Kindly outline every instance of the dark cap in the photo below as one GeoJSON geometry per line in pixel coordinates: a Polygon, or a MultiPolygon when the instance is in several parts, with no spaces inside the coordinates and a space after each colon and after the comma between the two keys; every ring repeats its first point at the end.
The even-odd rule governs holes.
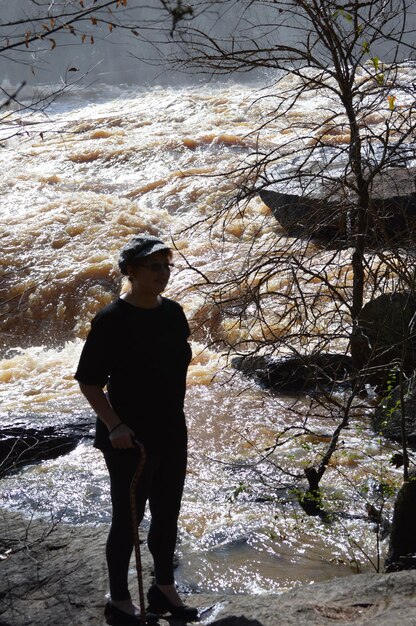
{"type": "Polygon", "coordinates": [[[127,266],[132,263],[137,259],[143,258],[159,251],[170,251],[170,249],[160,238],[150,235],[136,235],[122,248],[118,262],[121,273],[127,276],[127,266]]]}

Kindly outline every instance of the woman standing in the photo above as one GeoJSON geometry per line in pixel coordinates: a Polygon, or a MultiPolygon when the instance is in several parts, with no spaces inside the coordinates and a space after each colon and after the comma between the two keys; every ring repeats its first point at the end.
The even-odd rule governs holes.
{"type": "Polygon", "coordinates": [[[186,470],[187,452],[187,433],[183,409],[187,369],[192,355],[188,342],[189,327],[182,309],[177,303],[161,296],[170,278],[172,251],[157,237],[137,235],[122,249],[119,260],[120,271],[130,279],[128,291],[96,315],[82,352],[75,377],[79,382],[81,390],[97,415],[95,446],[103,451],[110,477],[113,513],[106,549],[111,598],[106,607],[107,620],[136,625],[139,621],[139,609],[132,601],[128,587],[128,572],[133,543],[129,490],[131,481],[137,467],[138,455],[134,440],[138,441],[145,447],[146,461],[137,486],[137,507],[139,524],[143,517],[146,503],[150,504],[151,521],[148,537],[148,545],[154,561],[155,583],[148,591],[149,611],[156,613],[170,612],[172,616],[188,621],[197,620],[198,610],[184,605],[174,586],[173,560],[177,534],[177,524],[186,470]]]}

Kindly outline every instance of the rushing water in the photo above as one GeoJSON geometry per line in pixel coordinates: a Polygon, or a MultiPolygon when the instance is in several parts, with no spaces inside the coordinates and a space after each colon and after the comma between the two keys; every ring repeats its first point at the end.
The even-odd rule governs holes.
{"type": "MultiPolygon", "coordinates": [[[[191,323],[194,359],[190,368],[186,409],[190,435],[190,465],[181,519],[179,550],[181,559],[178,576],[183,583],[201,590],[249,591],[261,593],[368,569],[377,561],[378,541],[365,515],[366,498],[383,480],[388,452],[370,432],[365,415],[353,422],[345,438],[345,449],[331,468],[325,484],[336,510],[338,498],[350,498],[351,507],[331,525],[304,514],[286,484],[277,480],[273,463],[259,460],[264,449],[273,444],[276,432],[306,410],[306,399],[296,400],[283,396],[271,396],[228,368],[225,358],[209,344],[212,338],[240,339],[233,318],[216,319],[215,310],[194,287],[197,276],[192,266],[215,279],[226,268],[236,267],[250,248],[252,254],[276,238],[276,224],[268,208],[257,198],[250,201],[243,216],[237,214],[224,225],[211,224],[211,217],[233,191],[233,183],[222,174],[236,166],[257,140],[249,134],[266,119],[271,122],[261,139],[268,148],[280,143],[281,122],[270,120],[268,99],[255,98],[254,86],[231,83],[206,87],[160,88],[144,91],[111,87],[71,94],[45,114],[9,114],[2,128],[1,171],[2,258],[2,358],[0,368],[3,423],[29,423],[53,416],[60,420],[74,419],[88,410],[72,375],[93,314],[117,295],[120,287],[115,266],[119,248],[136,232],[146,231],[173,242],[177,250],[174,273],[166,295],[180,300],[191,323]],[[362,486],[361,495],[344,479],[352,474],[362,486]],[[190,230],[197,221],[202,226],[190,230]]],[[[100,453],[86,440],[67,456],[30,467],[1,481],[2,506],[62,516],[64,521],[83,524],[110,520],[108,484],[100,453]]],[[[309,446],[319,445],[318,438],[295,440],[279,449],[277,459],[301,465],[309,446]]],[[[304,96],[291,114],[297,125],[311,114],[318,115],[321,103],[304,96]]],[[[324,440],[333,428],[332,420],[315,423],[324,440]]],[[[388,478],[399,481],[400,472],[391,469],[388,478]]]]}

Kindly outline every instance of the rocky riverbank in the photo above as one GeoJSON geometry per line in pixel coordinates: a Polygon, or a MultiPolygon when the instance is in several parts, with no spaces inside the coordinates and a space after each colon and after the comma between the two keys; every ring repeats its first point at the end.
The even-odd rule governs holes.
{"type": "MultiPolygon", "coordinates": [[[[0,511],[0,626],[47,626],[51,625],[104,626],[103,612],[107,582],[104,554],[107,526],[69,526],[58,522],[30,519],[19,514],[0,511]]],[[[187,602],[202,609],[201,624],[215,626],[315,626],[352,624],[367,626],[405,626],[416,625],[416,570],[389,574],[360,574],[296,588],[284,594],[256,596],[209,594],[197,594],[187,598],[187,602]]],[[[151,575],[150,561],[145,548],[142,555],[145,587],[150,584],[151,575]]],[[[133,569],[131,589],[137,588],[133,569]]],[[[160,624],[168,624],[161,619],[160,624]]]]}

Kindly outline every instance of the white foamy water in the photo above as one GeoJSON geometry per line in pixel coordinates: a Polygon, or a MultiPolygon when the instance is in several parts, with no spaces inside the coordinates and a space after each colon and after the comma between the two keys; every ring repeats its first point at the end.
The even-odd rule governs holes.
{"type": "MultiPolygon", "coordinates": [[[[277,464],[300,473],[334,428],[335,419],[315,417],[313,423],[323,436],[291,441],[266,460],[263,452],[275,442],[276,433],[302,419],[308,400],[269,395],[230,369],[220,348],[211,344],[222,339],[231,344],[266,335],[266,327],[254,318],[242,329],[231,314],[218,312],[212,298],[203,299],[209,289],[196,288],[201,272],[213,282],[239,269],[245,258],[282,245],[281,233],[268,208],[257,198],[219,224],[213,220],[235,190],[236,179],[224,174],[236,168],[258,146],[268,150],[286,140],[292,123],[294,136],[312,113],[323,118],[324,99],[301,98],[287,120],[273,120],[273,98],[259,98],[253,87],[232,83],[220,86],[118,91],[89,99],[87,92],[45,115],[9,114],[1,135],[9,138],[0,150],[1,181],[1,301],[2,355],[0,373],[3,424],[19,423],[53,415],[66,420],[87,410],[72,376],[92,316],[122,290],[115,265],[119,249],[136,231],[157,234],[176,247],[175,270],[166,295],[181,301],[192,326],[194,360],[190,368],[186,406],[190,435],[190,466],[181,519],[179,580],[198,589],[265,592],[372,568],[377,561],[378,543],[366,516],[366,502],[384,480],[398,485],[401,472],[385,469],[389,451],[370,433],[365,412],[354,420],[324,482],[330,508],[345,513],[332,524],[304,515],[277,464]],[[253,131],[267,120],[268,127],[261,135],[253,131]]],[[[110,520],[108,486],[100,453],[85,441],[70,455],[26,469],[2,481],[2,505],[32,510],[39,514],[60,513],[70,522],[81,523],[110,520]]],[[[278,322],[274,317],[275,302],[271,297],[268,328],[278,333],[278,322]]],[[[268,286],[276,292],[289,281],[283,275],[268,286]]],[[[377,126],[383,119],[382,112],[367,123],[377,126]]],[[[348,139],[344,136],[332,135],[334,145],[348,139]]]]}

